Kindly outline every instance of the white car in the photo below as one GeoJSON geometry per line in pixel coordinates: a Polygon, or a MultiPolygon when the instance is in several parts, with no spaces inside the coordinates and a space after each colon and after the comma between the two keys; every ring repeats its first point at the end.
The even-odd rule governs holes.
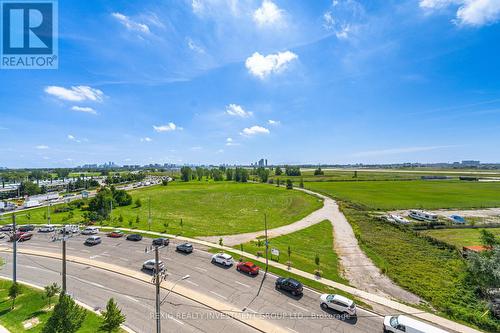
{"type": "Polygon", "coordinates": [[[90,236],[90,237],[86,239],[84,243],[87,245],[91,246],[99,244],[102,242],[101,239],[101,237],[97,236],[90,236]]]}
{"type": "Polygon", "coordinates": [[[78,225],[66,225],[60,229],[60,233],[64,233],[68,234],[71,233],[79,233],[80,231],[80,230],[78,225]]]}
{"type": "MultiPolygon", "coordinates": [[[[144,270],[147,270],[155,272],[156,268],[155,259],[151,259],[146,261],[145,261],[142,266],[143,271],[144,270]]],[[[165,269],[164,263],[160,260],[158,264],[159,268],[160,271],[164,271],[165,269]]]]}
{"type": "Polygon", "coordinates": [[[6,237],[5,233],[0,233],[0,239],[4,239],[6,237]]]}
{"type": "Polygon", "coordinates": [[[407,316],[401,315],[396,316],[384,316],[384,325],[383,329],[385,333],[391,332],[392,333],[448,333],[448,332],[430,325],[407,316]]]}
{"type": "Polygon", "coordinates": [[[321,307],[326,310],[327,309],[332,309],[342,313],[345,313],[352,316],[356,316],[356,307],[355,303],[351,300],[343,296],[334,294],[322,294],[320,297],[321,307]]]}
{"type": "Polygon", "coordinates": [[[99,228],[97,227],[89,226],[91,227],[86,227],[81,233],[84,235],[94,235],[99,233],[99,228]]]}
{"type": "Polygon", "coordinates": [[[229,266],[233,265],[234,261],[231,255],[224,253],[220,252],[222,253],[218,253],[212,256],[212,263],[215,263],[220,264],[225,266],[229,266]]]}
{"type": "Polygon", "coordinates": [[[45,225],[39,228],[39,232],[44,233],[48,233],[53,232],[55,231],[55,227],[51,225],[45,225]]]}

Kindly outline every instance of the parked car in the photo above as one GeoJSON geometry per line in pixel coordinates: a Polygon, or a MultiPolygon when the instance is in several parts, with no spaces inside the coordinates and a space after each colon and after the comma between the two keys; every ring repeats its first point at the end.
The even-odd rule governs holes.
{"type": "Polygon", "coordinates": [[[399,315],[397,316],[385,316],[383,326],[384,333],[389,333],[387,332],[396,333],[449,333],[441,329],[435,327],[429,324],[425,323],[404,315],[399,315]]]}
{"type": "Polygon", "coordinates": [[[29,232],[34,230],[35,229],[34,225],[22,225],[18,227],[18,231],[21,232],[29,232]]]}
{"type": "Polygon", "coordinates": [[[4,233],[0,233],[0,239],[4,239],[6,236],[6,234],[4,233]]]}
{"type": "Polygon", "coordinates": [[[246,273],[250,275],[258,275],[259,273],[260,267],[256,265],[252,262],[241,262],[237,264],[236,269],[238,271],[240,271],[246,273]]]}
{"type": "Polygon", "coordinates": [[[85,240],[84,244],[87,245],[91,246],[96,245],[101,243],[101,237],[99,236],[90,236],[85,240]]]}
{"type": "Polygon", "coordinates": [[[108,237],[115,238],[119,238],[124,236],[124,233],[122,231],[118,230],[114,230],[107,234],[108,237]]]}
{"type": "Polygon", "coordinates": [[[88,226],[90,227],[86,227],[81,233],[84,235],[94,235],[99,233],[99,228],[94,226],[88,226]]]}
{"type": "Polygon", "coordinates": [[[301,295],[303,292],[303,287],[301,283],[296,280],[291,278],[286,278],[280,277],[276,280],[275,285],[276,289],[277,289],[289,292],[293,295],[296,296],[301,295]]]}
{"type": "Polygon", "coordinates": [[[176,251],[186,253],[192,253],[193,251],[193,245],[189,243],[183,243],[176,246],[176,251]]]}
{"type": "MultiPolygon", "coordinates": [[[[156,271],[156,266],[154,258],[149,260],[145,261],[142,266],[143,271],[144,270],[148,270],[154,272],[156,271]]],[[[159,268],[160,271],[164,271],[165,269],[164,263],[160,260],[158,264],[159,268]]]]}
{"type": "Polygon", "coordinates": [[[42,233],[46,233],[53,232],[55,231],[55,227],[51,225],[45,225],[41,226],[38,230],[38,232],[42,233]]]}
{"type": "Polygon", "coordinates": [[[18,232],[14,235],[10,236],[10,241],[15,241],[22,242],[28,240],[32,238],[33,234],[28,232],[18,232]]]}
{"type": "Polygon", "coordinates": [[[353,316],[357,315],[356,314],[356,305],[352,300],[340,295],[332,294],[322,294],[320,297],[320,304],[322,308],[326,310],[331,309],[343,313],[353,316]]]}
{"type": "Polygon", "coordinates": [[[169,239],[167,238],[157,238],[152,240],[152,245],[157,246],[168,246],[169,244],[169,239]]]}
{"type": "Polygon", "coordinates": [[[141,241],[143,237],[141,236],[143,235],[137,234],[129,234],[128,236],[127,234],[126,240],[133,241],[141,241]]]}
{"type": "Polygon", "coordinates": [[[13,225],[11,224],[6,224],[8,225],[4,225],[0,227],[0,231],[12,231],[13,229],[13,225]]]}
{"type": "Polygon", "coordinates": [[[233,265],[234,261],[231,255],[222,252],[220,253],[214,254],[212,257],[212,263],[216,263],[221,265],[228,266],[228,267],[232,265],[233,265]]]}
{"type": "Polygon", "coordinates": [[[60,233],[70,234],[73,233],[79,233],[80,231],[79,226],[77,225],[65,225],[60,229],[60,233]]]}

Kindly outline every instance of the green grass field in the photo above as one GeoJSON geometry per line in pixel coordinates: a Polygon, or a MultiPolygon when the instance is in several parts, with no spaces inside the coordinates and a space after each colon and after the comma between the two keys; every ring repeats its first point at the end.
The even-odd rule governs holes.
{"type": "Polygon", "coordinates": [[[324,193],[332,197],[362,204],[372,209],[386,210],[416,208],[434,209],[445,208],[473,208],[500,207],[500,183],[492,183],[457,181],[417,181],[371,181],[349,182],[309,182],[305,184],[306,188],[324,193]]]}
{"type": "MultiPolygon", "coordinates": [[[[306,272],[313,273],[317,268],[314,260],[317,253],[320,259],[320,270],[323,272],[322,277],[342,283],[348,282],[340,276],[338,258],[333,248],[333,229],[330,221],[325,221],[302,230],[298,231],[271,239],[269,247],[278,249],[280,252],[279,261],[275,255],[274,260],[284,264],[289,260],[287,252],[289,245],[291,250],[290,260],[293,267],[306,272]]],[[[243,250],[256,255],[259,250],[265,255],[265,247],[263,240],[259,248],[257,241],[243,244],[243,250]]],[[[234,247],[240,250],[240,245],[234,247]]]]}
{"type": "MultiPolygon", "coordinates": [[[[421,231],[422,234],[430,236],[434,238],[445,242],[452,245],[456,246],[460,248],[464,246],[481,245],[480,232],[481,229],[453,229],[431,230],[427,230],[421,231]]],[[[500,239],[500,228],[486,228],[500,239]]]]}
{"type": "Polygon", "coordinates": [[[457,252],[431,244],[426,238],[418,237],[413,231],[402,229],[389,223],[380,221],[372,217],[358,206],[350,203],[341,202],[341,208],[352,226],[361,247],[370,259],[387,275],[399,285],[421,297],[430,303],[433,308],[453,319],[476,325],[488,331],[500,331],[500,321],[493,318],[487,311],[487,304],[481,300],[476,292],[476,287],[469,281],[465,262],[457,252]]]}
{"type": "MultiPolygon", "coordinates": [[[[21,284],[22,294],[16,300],[16,307],[11,312],[11,301],[8,297],[8,290],[11,285],[11,281],[0,280],[0,323],[13,333],[24,332],[41,332],[44,325],[50,316],[51,312],[47,310],[47,302],[42,291],[31,288],[21,284]],[[23,322],[36,316],[40,321],[38,325],[29,330],[25,330],[23,326],[23,322]]],[[[87,310],[87,315],[83,324],[78,333],[93,333],[97,332],[101,321],[97,315],[87,310]]],[[[57,297],[54,297],[52,304],[57,301],[57,297]]]]}
{"type": "MultiPolygon", "coordinates": [[[[322,206],[322,202],[315,197],[296,191],[292,191],[263,184],[224,182],[199,182],[195,181],[189,183],[175,182],[165,186],[158,186],[130,191],[134,201],[140,197],[143,205],[137,209],[134,205],[113,209],[113,222],[105,221],[105,224],[129,228],[148,229],[149,198],[151,198],[152,223],[151,230],[189,236],[222,235],[258,231],[264,229],[263,222],[264,213],[267,213],[269,229],[297,221],[322,206]],[[121,215],[124,220],[121,224],[117,219],[121,215]],[[138,216],[140,223],[135,223],[138,216]]],[[[18,219],[19,223],[46,223],[45,216],[47,208],[39,208],[30,211],[31,218],[22,215],[18,219]]],[[[52,223],[62,223],[65,218],[65,223],[77,223],[82,221],[80,210],[75,209],[70,219],[68,213],[51,213],[52,223]]]]}

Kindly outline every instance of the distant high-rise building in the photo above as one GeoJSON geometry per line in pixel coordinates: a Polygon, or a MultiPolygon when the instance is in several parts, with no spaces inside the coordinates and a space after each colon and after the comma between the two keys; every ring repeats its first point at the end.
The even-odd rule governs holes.
{"type": "Polygon", "coordinates": [[[269,160],[265,159],[265,164],[266,168],[268,165],[268,161],[269,160]]]}
{"type": "Polygon", "coordinates": [[[264,159],[260,159],[258,162],[258,166],[261,167],[265,166],[264,165],[264,159]]]}
{"type": "Polygon", "coordinates": [[[478,167],[480,165],[480,161],[470,160],[464,160],[461,162],[462,166],[471,167],[478,167]]]}

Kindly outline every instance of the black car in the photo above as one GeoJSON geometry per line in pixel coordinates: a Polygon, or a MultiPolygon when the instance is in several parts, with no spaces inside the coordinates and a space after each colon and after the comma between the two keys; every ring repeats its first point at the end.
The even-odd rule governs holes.
{"type": "Polygon", "coordinates": [[[169,239],[167,238],[157,238],[152,240],[152,245],[157,246],[168,246],[169,244],[169,239]]]}
{"type": "Polygon", "coordinates": [[[8,225],[4,225],[0,227],[0,231],[12,231],[13,229],[13,225],[11,224],[6,224],[8,225]]]}
{"type": "Polygon", "coordinates": [[[129,234],[126,238],[127,240],[132,241],[141,241],[143,237],[141,236],[143,235],[137,234],[129,234]]]}
{"type": "Polygon", "coordinates": [[[303,290],[303,287],[301,283],[294,279],[290,278],[285,278],[281,277],[276,280],[275,286],[277,289],[289,292],[293,295],[297,296],[302,294],[303,290]]]}
{"type": "Polygon", "coordinates": [[[18,231],[21,232],[27,232],[32,231],[36,228],[32,225],[21,225],[23,226],[19,226],[18,231]]]}
{"type": "Polygon", "coordinates": [[[176,246],[176,251],[181,252],[188,253],[192,253],[193,251],[193,245],[189,243],[183,243],[176,246]]]}

